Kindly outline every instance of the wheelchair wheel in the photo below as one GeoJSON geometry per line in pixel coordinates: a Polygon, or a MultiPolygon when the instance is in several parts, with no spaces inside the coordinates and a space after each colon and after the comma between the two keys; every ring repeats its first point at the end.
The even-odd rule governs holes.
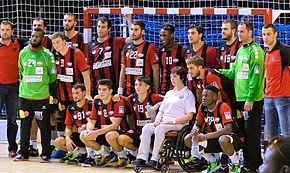
{"type": "Polygon", "coordinates": [[[196,171],[196,165],[193,165],[187,164],[187,160],[190,158],[191,154],[191,149],[185,146],[184,141],[185,137],[191,132],[192,126],[190,125],[186,125],[180,130],[177,138],[176,147],[176,154],[178,162],[182,169],[187,172],[192,172],[196,171]]]}
{"type": "Polygon", "coordinates": [[[169,171],[170,169],[168,165],[163,165],[161,168],[161,172],[164,173],[169,173],[169,171]]]}
{"type": "Polygon", "coordinates": [[[161,148],[159,153],[160,155],[159,161],[159,165],[162,167],[165,166],[169,166],[169,162],[173,155],[173,153],[174,147],[172,146],[174,141],[171,139],[165,139],[162,144],[162,148],[161,148]]]}
{"type": "Polygon", "coordinates": [[[137,173],[141,172],[143,168],[142,167],[134,166],[133,171],[134,169],[135,173],[137,173]]]}

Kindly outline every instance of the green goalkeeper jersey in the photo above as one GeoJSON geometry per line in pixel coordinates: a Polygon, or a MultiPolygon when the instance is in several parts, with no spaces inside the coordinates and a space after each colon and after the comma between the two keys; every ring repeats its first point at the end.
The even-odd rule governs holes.
{"type": "Polygon", "coordinates": [[[264,79],[265,81],[264,72],[264,64],[265,54],[262,48],[255,42],[251,42],[251,43],[244,45],[238,50],[235,61],[233,65],[230,69],[220,69],[219,71],[230,79],[234,79],[234,85],[236,97],[236,101],[261,101],[264,97],[264,79]]]}
{"type": "Polygon", "coordinates": [[[49,84],[53,83],[56,79],[57,75],[54,56],[48,49],[42,47],[37,51],[32,51],[29,45],[20,51],[19,57],[18,64],[20,72],[22,78],[20,82],[19,97],[28,99],[39,100],[47,98],[50,96],[49,89],[49,84]]]}

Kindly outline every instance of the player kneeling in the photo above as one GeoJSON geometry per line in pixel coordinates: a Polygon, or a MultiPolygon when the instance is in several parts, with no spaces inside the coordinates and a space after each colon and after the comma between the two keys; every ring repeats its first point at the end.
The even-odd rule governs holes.
{"type": "Polygon", "coordinates": [[[90,114],[92,106],[92,101],[85,99],[86,93],[86,89],[84,84],[77,83],[73,86],[72,93],[73,98],[75,102],[69,105],[66,113],[65,124],[66,125],[65,132],[65,137],[60,137],[55,140],[55,146],[59,149],[65,151],[69,151],[65,157],[60,160],[60,162],[65,162],[71,164],[76,164],[84,162],[86,156],[86,152],[85,145],[80,139],[80,133],[86,129],[87,119],[90,114]]]}
{"type": "MultiPolygon", "coordinates": [[[[106,79],[102,79],[98,81],[98,89],[99,99],[95,100],[93,105],[91,114],[88,122],[87,129],[81,133],[80,137],[82,142],[88,147],[98,152],[102,155],[101,159],[96,160],[96,166],[105,166],[116,158],[113,152],[110,152],[110,146],[105,137],[108,132],[117,130],[124,116],[125,112],[125,104],[123,100],[117,102],[113,102],[112,97],[113,88],[113,84],[110,80],[106,79]]],[[[90,165],[94,165],[94,160],[88,156],[84,164],[90,165]]]]}
{"type": "Polygon", "coordinates": [[[218,153],[223,152],[227,154],[230,158],[232,163],[230,170],[231,173],[238,173],[240,168],[239,161],[236,151],[240,150],[242,147],[242,143],[240,139],[238,134],[232,132],[236,125],[232,117],[231,109],[229,105],[218,100],[218,90],[214,85],[209,85],[204,88],[202,95],[202,103],[198,110],[198,114],[196,118],[196,122],[193,127],[191,134],[186,137],[185,142],[188,147],[188,142],[192,140],[192,156],[196,159],[201,159],[201,157],[205,158],[209,162],[208,166],[206,170],[202,171],[203,173],[222,172],[226,168],[222,168],[218,161],[218,158],[214,157],[213,153],[218,153]]]}
{"type": "Polygon", "coordinates": [[[158,109],[163,99],[163,96],[150,92],[150,79],[144,76],[141,76],[136,79],[135,84],[135,91],[137,92],[125,98],[127,118],[129,127],[128,129],[122,129],[125,131],[111,131],[106,134],[106,138],[109,144],[111,145],[112,149],[116,151],[118,155],[118,161],[114,167],[119,168],[126,167],[130,160],[130,159],[125,152],[123,148],[129,149],[131,152],[132,158],[136,157],[137,153],[140,143],[140,137],[142,130],[143,126],[151,121],[151,117],[152,113],[158,109]]]}

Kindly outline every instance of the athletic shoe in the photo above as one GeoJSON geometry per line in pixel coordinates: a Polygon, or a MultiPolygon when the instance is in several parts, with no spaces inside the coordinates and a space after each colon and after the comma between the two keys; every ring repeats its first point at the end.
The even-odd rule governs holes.
{"type": "Polygon", "coordinates": [[[65,161],[65,163],[70,164],[77,164],[78,162],[79,157],[80,159],[80,153],[73,153],[71,157],[65,161]]]}
{"type": "Polygon", "coordinates": [[[142,159],[138,158],[130,163],[133,163],[131,164],[138,166],[136,167],[140,167],[147,166],[146,161],[142,159]]]}
{"type": "Polygon", "coordinates": [[[91,158],[86,158],[84,162],[80,164],[82,167],[92,167],[96,165],[95,159],[91,158]]]}
{"type": "Polygon", "coordinates": [[[16,157],[18,155],[17,151],[13,150],[9,151],[9,152],[8,156],[12,158],[16,157]]]}
{"type": "Polygon", "coordinates": [[[30,158],[25,158],[21,155],[19,154],[13,158],[13,161],[28,161],[29,159],[30,158]]]}
{"type": "Polygon", "coordinates": [[[240,165],[238,164],[232,164],[230,169],[230,173],[240,173],[240,165]]]}
{"type": "Polygon", "coordinates": [[[67,152],[62,150],[58,150],[50,156],[52,157],[50,158],[54,158],[59,159],[65,157],[67,152]]]}
{"type": "Polygon", "coordinates": [[[193,166],[197,165],[202,161],[198,158],[193,156],[189,157],[188,159],[184,159],[184,163],[186,163],[188,165],[192,165],[193,166]]]}
{"type": "Polygon", "coordinates": [[[29,156],[32,157],[38,157],[39,155],[38,149],[33,148],[33,145],[30,145],[29,150],[29,156]]]}
{"type": "Polygon", "coordinates": [[[209,163],[207,168],[200,173],[212,173],[216,172],[219,168],[220,166],[219,162],[211,162],[209,163]]]}
{"type": "Polygon", "coordinates": [[[220,164],[220,166],[218,170],[215,172],[220,173],[229,173],[229,168],[228,164],[224,163],[222,164],[220,164]]]}
{"type": "Polygon", "coordinates": [[[50,162],[50,158],[47,157],[47,156],[43,156],[39,158],[39,162],[42,163],[46,163],[50,162]]]}
{"type": "Polygon", "coordinates": [[[60,159],[59,160],[60,163],[64,163],[68,160],[73,156],[73,153],[71,152],[69,152],[65,155],[66,156],[60,159]]]}
{"type": "Polygon", "coordinates": [[[95,156],[93,158],[92,156],[90,157],[95,159],[96,166],[100,161],[101,163],[102,157],[102,155],[100,154],[95,154],[95,156]]]}
{"type": "Polygon", "coordinates": [[[105,167],[108,163],[113,161],[115,158],[115,154],[112,152],[110,152],[110,155],[106,156],[102,156],[101,161],[99,163],[98,162],[96,166],[101,167],[105,167]]]}
{"type": "Polygon", "coordinates": [[[114,168],[123,168],[127,166],[130,162],[130,158],[129,157],[123,158],[121,158],[119,157],[117,162],[114,166],[114,168]]]}

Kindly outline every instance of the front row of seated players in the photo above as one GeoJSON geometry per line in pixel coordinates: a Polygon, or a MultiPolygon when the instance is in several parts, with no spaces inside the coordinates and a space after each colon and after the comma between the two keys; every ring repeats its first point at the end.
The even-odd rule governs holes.
{"type": "Polygon", "coordinates": [[[227,172],[236,173],[240,172],[239,159],[235,151],[239,151],[242,147],[242,143],[238,134],[239,133],[233,133],[234,126],[236,125],[232,117],[232,112],[230,106],[226,103],[219,101],[218,94],[218,90],[215,86],[211,85],[206,85],[202,93],[202,103],[199,107],[198,112],[195,123],[190,134],[186,136],[185,141],[186,146],[191,148],[192,162],[198,163],[202,157],[208,161],[208,168],[201,172],[207,173],[218,172],[222,172],[226,171],[225,167],[222,168],[223,165],[219,164],[217,156],[218,156],[218,153],[222,152],[226,154],[230,157],[231,161],[231,169],[227,168],[227,172]]]}
{"type": "Polygon", "coordinates": [[[145,166],[147,161],[150,166],[154,167],[158,166],[159,152],[162,146],[161,146],[165,137],[165,133],[172,130],[179,130],[188,123],[189,120],[191,120],[193,115],[196,111],[195,103],[195,99],[191,91],[184,85],[184,81],[186,77],[187,73],[184,67],[174,67],[171,71],[171,82],[174,87],[173,89],[167,92],[161,105],[158,113],[154,122],[148,123],[143,127],[142,132],[140,139],[141,141],[138,153],[137,158],[132,164],[139,166],[145,166]],[[154,144],[152,154],[150,161],[148,161],[149,157],[151,138],[153,134],[155,135],[154,144]]]}

